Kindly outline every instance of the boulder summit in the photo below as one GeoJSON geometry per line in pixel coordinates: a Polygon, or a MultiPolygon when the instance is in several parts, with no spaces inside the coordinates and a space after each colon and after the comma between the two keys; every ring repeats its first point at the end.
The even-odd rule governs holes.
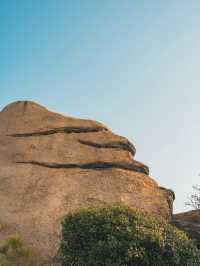
{"type": "Polygon", "coordinates": [[[10,104],[0,112],[0,228],[0,241],[4,241],[7,236],[19,233],[27,244],[31,247],[38,260],[43,263],[48,263],[56,255],[59,245],[59,240],[62,218],[68,213],[83,207],[99,205],[106,203],[123,203],[138,208],[167,219],[171,218],[172,210],[173,194],[170,190],[160,187],[153,178],[149,176],[149,168],[134,159],[136,151],[135,146],[124,137],[115,134],[107,127],[99,122],[64,116],[50,111],[36,103],[27,101],[18,101],[10,104]]]}

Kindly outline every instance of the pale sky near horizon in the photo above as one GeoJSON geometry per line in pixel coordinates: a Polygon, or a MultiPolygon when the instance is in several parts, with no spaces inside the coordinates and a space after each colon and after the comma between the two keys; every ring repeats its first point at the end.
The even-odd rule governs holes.
{"type": "Polygon", "coordinates": [[[200,109],[200,76],[199,72],[200,54],[200,0],[171,0],[167,1],[157,0],[61,0],[57,1],[53,0],[2,0],[0,4],[0,105],[1,109],[10,102],[18,100],[32,100],[46,106],[51,110],[72,116],[95,119],[104,123],[116,133],[125,136],[135,144],[137,149],[136,159],[145,163],[150,167],[151,174],[160,185],[173,189],[177,195],[174,205],[174,211],[179,212],[188,210],[184,203],[192,192],[192,185],[200,185],[200,125],[199,121],[200,109]]]}

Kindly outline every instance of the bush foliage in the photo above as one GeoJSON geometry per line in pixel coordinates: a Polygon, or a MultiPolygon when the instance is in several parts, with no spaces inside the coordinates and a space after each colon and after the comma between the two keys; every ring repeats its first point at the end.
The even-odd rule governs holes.
{"type": "Polygon", "coordinates": [[[25,246],[20,236],[18,235],[13,235],[9,236],[5,243],[0,248],[0,266],[32,266],[31,257],[30,249],[26,247],[25,246]]]}
{"type": "Polygon", "coordinates": [[[165,222],[140,211],[123,206],[103,206],[105,207],[92,208],[81,210],[76,213],[67,215],[64,220],[62,226],[62,239],[61,243],[62,265],[67,266],[71,265],[76,266],[176,266],[200,266],[200,255],[199,251],[193,242],[189,240],[186,234],[165,222]]]}

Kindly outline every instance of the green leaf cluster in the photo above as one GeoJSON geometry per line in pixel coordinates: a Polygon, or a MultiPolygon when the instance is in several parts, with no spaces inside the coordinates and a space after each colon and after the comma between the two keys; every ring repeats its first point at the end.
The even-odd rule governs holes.
{"type": "Polygon", "coordinates": [[[72,266],[200,266],[200,253],[192,240],[189,240],[185,233],[168,224],[166,221],[158,219],[146,213],[125,206],[109,205],[101,207],[84,209],[66,216],[62,224],[62,233],[61,248],[62,266],[72,266]]]}
{"type": "Polygon", "coordinates": [[[32,265],[31,260],[31,253],[29,248],[25,247],[25,246],[20,236],[18,235],[12,235],[10,236],[9,236],[5,243],[5,244],[0,247],[0,266],[30,266],[32,265]]]}

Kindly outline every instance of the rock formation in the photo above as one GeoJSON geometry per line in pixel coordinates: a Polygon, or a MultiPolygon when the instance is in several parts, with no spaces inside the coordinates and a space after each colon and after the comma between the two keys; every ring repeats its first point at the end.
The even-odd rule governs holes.
{"type": "Polygon", "coordinates": [[[149,170],[147,166],[134,160],[135,148],[126,138],[116,135],[109,129],[99,122],[68,117],[49,111],[45,108],[33,102],[15,102],[4,108],[0,113],[0,224],[0,242],[9,235],[18,232],[37,255],[38,261],[48,263],[56,253],[59,245],[60,222],[67,213],[82,207],[106,203],[121,202],[147,211],[170,220],[172,211],[173,193],[169,190],[160,187],[149,175],[149,170]]]}
{"type": "Polygon", "coordinates": [[[199,249],[200,247],[200,210],[192,210],[194,211],[183,212],[185,213],[180,213],[173,215],[172,223],[180,229],[186,232],[190,238],[191,238],[197,242],[197,245],[199,249]]]}

